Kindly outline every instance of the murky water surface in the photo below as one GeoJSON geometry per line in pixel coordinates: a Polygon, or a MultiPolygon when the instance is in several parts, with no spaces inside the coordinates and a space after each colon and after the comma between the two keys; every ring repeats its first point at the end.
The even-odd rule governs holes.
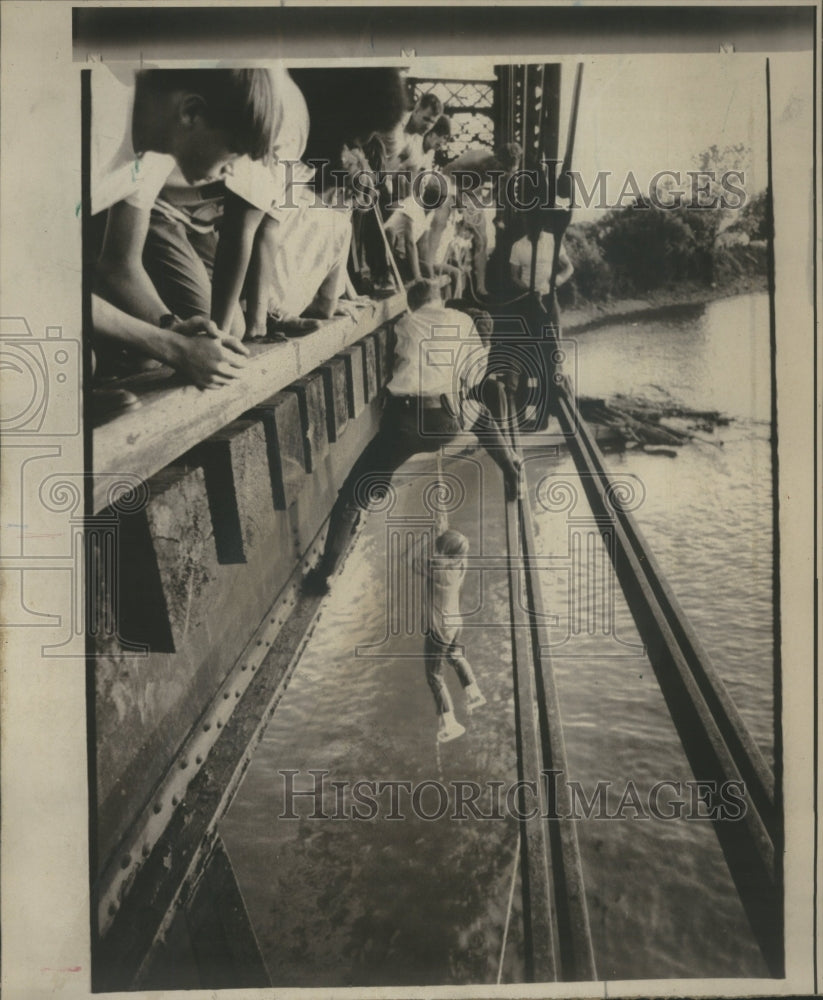
{"type": "MultiPolygon", "coordinates": [[[[221,828],[275,986],[325,986],[495,983],[502,964],[502,982],[523,981],[522,906],[514,863],[518,827],[502,805],[499,818],[482,819],[455,805],[455,781],[475,782],[484,789],[477,811],[494,817],[490,788],[505,792],[517,778],[507,578],[503,571],[470,571],[463,594],[465,648],[488,702],[469,718],[454,674],[447,677],[466,735],[450,744],[436,744],[433,701],[425,680],[419,634],[386,634],[396,609],[387,596],[386,553],[390,534],[419,528],[412,519],[424,512],[418,489],[433,467],[416,459],[400,482],[392,521],[373,513],[333,591],[308,649],[221,828]],[[296,772],[294,789],[311,787],[310,769],[325,772],[324,818],[312,818],[313,799],[288,797],[286,771],[296,772]],[[359,806],[352,796],[355,782],[408,782],[364,795],[359,806]],[[444,783],[452,796],[441,819],[438,791],[424,781],[444,783]],[[281,818],[291,805],[297,818],[281,818]]],[[[548,630],[564,725],[568,773],[589,799],[605,781],[608,812],[614,814],[627,787],[636,788],[640,809],[624,807],[622,820],[593,817],[576,821],[599,978],[762,976],[766,974],[710,822],[676,817],[688,813],[691,773],[655,677],[582,503],[562,513],[535,500],[539,485],[562,483],[579,490],[569,456],[529,458],[537,547],[546,558],[542,581],[547,610],[558,616],[548,630]],[[649,816],[649,797],[662,781],[670,782],[657,804],[676,818],[649,816]],[[574,544],[587,556],[574,562],[574,544]]],[[[600,328],[575,338],[573,373],[582,395],[637,393],[660,399],[664,392],[692,407],[724,411],[733,423],[668,457],[632,451],[607,457],[609,470],[635,484],[640,500],[635,516],[656,558],[769,762],[773,751],[772,525],[767,304],[765,296],[744,296],[711,304],[700,314],[600,328]]],[[[470,538],[474,555],[500,556],[506,549],[497,471],[475,454],[443,464],[465,484],[465,499],[450,521],[470,538]]]]}

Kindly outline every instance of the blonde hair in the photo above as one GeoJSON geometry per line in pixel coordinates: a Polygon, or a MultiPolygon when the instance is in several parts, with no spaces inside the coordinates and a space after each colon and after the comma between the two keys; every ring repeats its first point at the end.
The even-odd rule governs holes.
{"type": "Polygon", "coordinates": [[[453,529],[447,529],[436,538],[435,545],[435,553],[447,556],[463,556],[467,554],[469,550],[469,542],[467,537],[460,532],[453,529]]]}

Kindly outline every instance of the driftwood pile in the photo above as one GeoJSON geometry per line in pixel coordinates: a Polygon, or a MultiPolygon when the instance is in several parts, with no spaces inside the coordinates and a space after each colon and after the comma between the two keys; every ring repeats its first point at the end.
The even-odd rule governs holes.
{"type": "Polygon", "coordinates": [[[719,447],[724,443],[705,436],[713,434],[716,427],[729,425],[730,419],[717,411],[703,411],[686,407],[665,394],[663,399],[652,400],[643,396],[629,396],[618,393],[608,399],[585,397],[578,397],[578,408],[583,419],[595,429],[597,438],[601,445],[611,448],[637,448],[674,458],[677,453],[673,449],[694,441],[719,447]]]}

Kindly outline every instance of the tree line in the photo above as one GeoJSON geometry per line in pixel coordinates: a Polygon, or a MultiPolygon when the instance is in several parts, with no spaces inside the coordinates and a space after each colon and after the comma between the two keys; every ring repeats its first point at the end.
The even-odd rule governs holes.
{"type": "Polygon", "coordinates": [[[574,275],[562,291],[561,300],[573,305],[636,296],[685,284],[731,292],[742,277],[757,280],[765,277],[767,225],[765,192],[761,192],[731,214],[728,209],[659,208],[642,196],[620,209],[612,209],[595,222],[572,223],[566,231],[565,246],[575,268],[574,275]]]}

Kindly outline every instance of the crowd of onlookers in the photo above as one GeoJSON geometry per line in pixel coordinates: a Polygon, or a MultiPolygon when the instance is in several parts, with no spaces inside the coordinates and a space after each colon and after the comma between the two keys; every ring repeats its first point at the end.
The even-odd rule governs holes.
{"type": "MultiPolygon", "coordinates": [[[[394,68],[283,69],[279,64],[269,69],[145,70],[122,77],[103,67],[91,75],[91,227],[95,263],[92,308],[98,386],[105,385],[104,376],[166,363],[200,388],[224,386],[246,365],[248,341],[304,335],[335,314],[356,314],[364,295],[380,296],[423,277],[439,279],[444,299],[486,296],[486,265],[494,212],[485,209],[479,196],[519,167],[522,152],[514,142],[495,150],[479,145],[449,159],[450,119],[437,95],[424,92],[411,107],[402,75],[394,68]]],[[[114,391],[115,405],[128,404],[127,393],[114,391]]]]}
{"type": "MultiPolygon", "coordinates": [[[[394,362],[378,430],[349,470],[332,507],[323,554],[304,582],[306,593],[325,594],[372,492],[391,491],[394,472],[414,454],[437,451],[470,431],[500,470],[509,502],[523,497],[522,463],[509,430],[524,380],[506,359],[494,361],[494,319],[484,309],[490,237],[496,233],[499,189],[519,167],[523,152],[517,144],[469,147],[456,156],[446,155],[452,125],[437,95],[422,93],[410,108],[401,74],[390,68],[278,69],[149,70],[122,80],[106,69],[91,74],[91,219],[88,229],[95,260],[91,315],[97,376],[94,401],[98,418],[138,402],[136,397],[103,376],[164,363],[202,389],[226,386],[246,365],[249,341],[303,336],[336,314],[356,314],[365,298],[405,290],[408,309],[395,325],[394,362]],[[428,350],[433,336],[450,336],[440,351],[428,350]]],[[[463,733],[441,675],[444,661],[454,664],[472,708],[484,702],[467,660],[458,653],[457,632],[438,611],[457,612],[467,539],[445,533],[437,539],[437,560],[425,572],[433,612],[424,653],[438,715],[437,739],[447,741],[463,733]]],[[[503,265],[513,299],[526,296],[539,307],[546,293],[567,277],[571,267],[536,213],[508,216],[503,265]]]]}

